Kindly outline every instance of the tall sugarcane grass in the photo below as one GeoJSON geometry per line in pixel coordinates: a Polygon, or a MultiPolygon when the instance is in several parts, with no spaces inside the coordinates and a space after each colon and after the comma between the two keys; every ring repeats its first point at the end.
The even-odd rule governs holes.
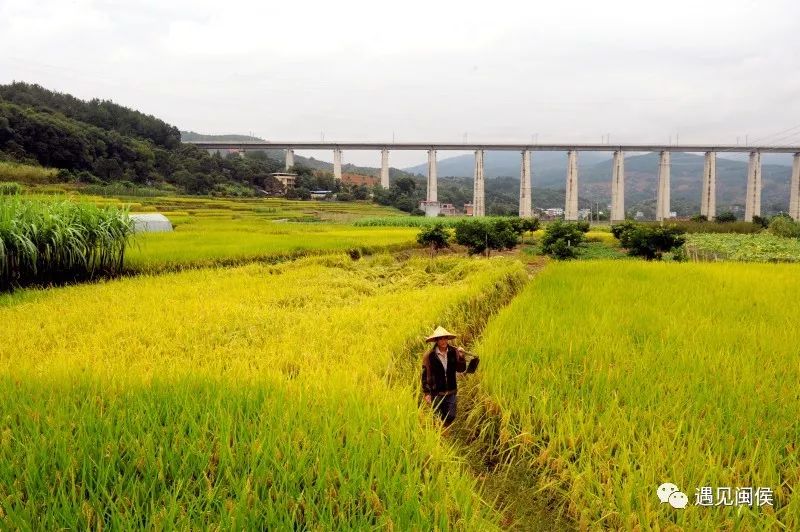
{"type": "Polygon", "coordinates": [[[799,332],[795,300],[800,290],[800,267],[793,265],[643,263],[632,262],[552,263],[488,325],[476,351],[484,356],[478,407],[470,413],[469,425],[492,451],[492,459],[511,464],[539,481],[542,497],[556,501],[584,529],[665,530],[676,526],[686,530],[799,530],[800,522],[798,432],[800,365],[798,361],[799,332]],[[705,487],[767,487],[775,490],[775,507],[695,507],[696,488],[705,487]],[[689,496],[690,506],[681,511],[659,503],[655,489],[663,482],[674,482],[689,496]]]}
{"type": "Polygon", "coordinates": [[[463,334],[473,334],[466,322],[485,319],[524,282],[521,264],[505,259],[397,259],[384,255],[353,261],[347,255],[312,258],[274,266],[256,264],[223,270],[209,269],[53,289],[0,306],[0,529],[113,529],[416,530],[496,530],[500,516],[479,496],[476,483],[445,439],[429,411],[418,408],[419,357],[426,345],[422,339],[439,321],[463,334]]]}
{"type": "Polygon", "coordinates": [[[15,286],[36,283],[62,282],[68,280],[90,278],[100,274],[107,275],[119,272],[123,265],[125,250],[133,231],[133,224],[124,208],[109,207],[101,208],[89,203],[76,203],[64,200],[48,201],[18,197],[0,196],[0,290],[7,290],[15,286]]]}

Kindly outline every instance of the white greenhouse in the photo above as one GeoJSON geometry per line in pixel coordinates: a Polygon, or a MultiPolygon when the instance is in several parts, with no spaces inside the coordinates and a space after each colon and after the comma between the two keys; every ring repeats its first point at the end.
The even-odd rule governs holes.
{"type": "Polygon", "coordinates": [[[169,219],[160,213],[141,213],[129,215],[134,222],[134,230],[136,233],[147,232],[165,232],[172,231],[173,227],[169,219]]]}

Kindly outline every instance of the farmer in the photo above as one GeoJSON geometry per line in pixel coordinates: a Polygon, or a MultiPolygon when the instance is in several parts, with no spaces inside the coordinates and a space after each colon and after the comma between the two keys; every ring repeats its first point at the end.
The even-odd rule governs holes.
{"type": "Polygon", "coordinates": [[[422,367],[422,388],[427,403],[431,404],[437,413],[443,419],[445,428],[449,426],[456,417],[456,395],[457,389],[456,372],[464,372],[467,368],[463,349],[450,346],[448,341],[457,337],[439,325],[432,335],[426,338],[426,342],[434,342],[435,344],[432,350],[424,355],[422,367]]]}

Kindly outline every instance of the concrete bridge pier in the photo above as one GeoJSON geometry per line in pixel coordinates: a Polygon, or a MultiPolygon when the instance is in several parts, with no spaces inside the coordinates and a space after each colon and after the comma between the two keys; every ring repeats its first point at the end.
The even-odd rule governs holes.
{"type": "Polygon", "coordinates": [[[334,178],[340,181],[342,178],[342,150],[338,147],[334,149],[333,153],[334,155],[334,178]]]}
{"type": "Polygon", "coordinates": [[[381,167],[380,178],[381,186],[385,189],[389,189],[389,166],[388,162],[389,158],[389,152],[387,148],[383,148],[381,152],[381,167]]]}
{"type": "Polygon", "coordinates": [[[532,217],[531,182],[531,154],[530,150],[523,150],[521,153],[521,173],[519,197],[519,217],[532,217]]]}
{"type": "Polygon", "coordinates": [[[473,190],[473,217],[480,217],[485,216],[485,185],[484,162],[484,150],[479,149],[475,151],[474,183],[473,190]]]}
{"type": "Polygon", "coordinates": [[[790,199],[789,214],[795,221],[800,221],[800,153],[795,153],[793,157],[790,191],[790,199]]]}
{"type": "Polygon", "coordinates": [[[613,152],[612,165],[612,172],[611,195],[612,204],[611,207],[610,220],[613,222],[623,221],[625,218],[624,195],[624,152],[617,150],[613,152]]]}
{"type": "Polygon", "coordinates": [[[565,211],[564,216],[565,220],[574,221],[578,220],[578,178],[577,151],[573,149],[569,149],[568,154],[565,207],[565,211]]]}
{"type": "Polygon", "coordinates": [[[656,211],[656,221],[662,221],[669,218],[670,214],[670,152],[665,150],[660,152],[658,187],[658,191],[656,211]]]}
{"type": "Polygon", "coordinates": [[[744,220],[747,222],[752,222],[754,216],[761,216],[761,189],[762,185],[761,166],[761,154],[757,151],[751,151],[749,158],[747,184],[745,206],[745,216],[744,220]]]}
{"type": "Polygon", "coordinates": [[[290,148],[286,150],[285,151],[285,170],[288,171],[294,166],[294,150],[290,148]]]}
{"type": "Polygon", "coordinates": [[[701,215],[706,216],[708,220],[712,220],[716,215],[716,153],[710,151],[705,153],[703,180],[701,203],[701,215]]]}
{"type": "Polygon", "coordinates": [[[437,166],[436,153],[435,149],[432,148],[428,150],[428,171],[427,194],[427,202],[438,202],[437,166]]]}

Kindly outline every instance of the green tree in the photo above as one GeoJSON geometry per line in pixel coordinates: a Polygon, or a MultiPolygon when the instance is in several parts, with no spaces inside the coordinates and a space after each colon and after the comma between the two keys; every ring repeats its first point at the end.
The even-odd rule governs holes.
{"type": "Polygon", "coordinates": [[[574,258],[578,247],[584,240],[584,234],[588,229],[588,224],[584,225],[580,223],[573,223],[556,220],[546,225],[544,235],[540,244],[542,252],[553,257],[561,260],[574,258]]]}
{"type": "Polygon", "coordinates": [[[469,220],[461,220],[455,224],[455,239],[458,244],[466,246],[470,254],[486,253],[487,258],[492,250],[512,249],[519,241],[518,235],[509,219],[497,219],[493,220],[477,218],[469,220]]]}
{"type": "Polygon", "coordinates": [[[439,223],[422,228],[417,236],[417,242],[421,245],[429,247],[432,256],[440,249],[449,247],[452,235],[449,229],[443,224],[439,223]]]}
{"type": "Polygon", "coordinates": [[[717,223],[726,223],[735,222],[737,218],[735,214],[729,211],[718,214],[714,219],[717,223]]]}
{"type": "Polygon", "coordinates": [[[683,234],[685,230],[675,225],[668,225],[664,226],[658,225],[632,224],[620,232],[618,237],[623,248],[627,249],[630,256],[638,256],[650,260],[660,260],[665,252],[676,250],[684,244],[686,238],[683,234]]]}

